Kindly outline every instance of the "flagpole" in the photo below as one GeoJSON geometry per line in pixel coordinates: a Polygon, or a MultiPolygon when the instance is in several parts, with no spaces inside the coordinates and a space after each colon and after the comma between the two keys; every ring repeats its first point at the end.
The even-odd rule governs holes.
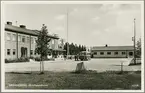
{"type": "Polygon", "coordinates": [[[136,64],[136,34],[135,21],[136,19],[134,17],[134,64],[136,64]]]}

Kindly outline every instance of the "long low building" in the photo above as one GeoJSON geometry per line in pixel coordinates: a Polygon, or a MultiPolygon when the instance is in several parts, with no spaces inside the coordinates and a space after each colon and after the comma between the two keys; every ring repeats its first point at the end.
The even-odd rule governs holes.
{"type": "Polygon", "coordinates": [[[96,46],[91,48],[91,54],[92,58],[124,58],[133,57],[134,55],[134,47],[132,46],[109,46],[105,45],[107,46],[96,46]]]}
{"type": "MultiPolygon", "coordinates": [[[[35,54],[36,42],[39,32],[38,30],[31,30],[26,28],[26,26],[22,25],[18,26],[20,27],[12,25],[12,22],[7,22],[7,24],[5,24],[5,59],[16,59],[22,57],[37,57],[38,55],[36,52],[35,54]]],[[[56,57],[58,56],[58,55],[63,53],[64,50],[63,49],[63,42],[61,42],[62,44],[59,44],[60,41],[62,41],[58,36],[54,35],[48,35],[51,40],[49,44],[49,46],[52,51],[51,55],[54,54],[56,55],[52,55],[56,57]]]]}

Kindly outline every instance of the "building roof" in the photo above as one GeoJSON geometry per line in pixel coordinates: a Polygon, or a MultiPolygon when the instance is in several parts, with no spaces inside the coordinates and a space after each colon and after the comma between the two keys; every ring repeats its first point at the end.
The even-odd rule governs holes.
{"type": "Polygon", "coordinates": [[[134,47],[132,46],[106,46],[108,47],[104,46],[94,46],[96,47],[92,47],[91,49],[92,51],[95,50],[99,50],[97,51],[102,50],[134,50],[134,47]]]}
{"type": "MultiPolygon", "coordinates": [[[[32,30],[28,29],[15,26],[11,25],[5,24],[5,29],[6,31],[10,31],[19,33],[31,35],[36,36],[38,36],[39,32],[38,30],[32,30]]],[[[59,37],[58,36],[48,35],[50,38],[59,39],[59,37]]]]}

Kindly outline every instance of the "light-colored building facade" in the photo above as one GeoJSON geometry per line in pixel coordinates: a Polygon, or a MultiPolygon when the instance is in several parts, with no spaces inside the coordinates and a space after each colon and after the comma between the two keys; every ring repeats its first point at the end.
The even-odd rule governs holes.
{"type": "Polygon", "coordinates": [[[127,58],[135,56],[134,55],[134,47],[132,46],[101,46],[99,47],[95,46],[97,47],[92,47],[91,50],[91,54],[92,58],[127,58]]]}
{"type": "MultiPolygon", "coordinates": [[[[13,26],[11,22],[7,22],[7,24],[5,24],[5,59],[16,59],[22,57],[35,57],[39,56],[36,52],[35,54],[36,43],[37,37],[39,33],[39,31],[37,30],[31,30],[27,29],[24,25],[20,25],[20,27],[16,26],[13,26]]],[[[49,46],[53,53],[54,51],[57,52],[59,51],[58,50],[61,52],[65,51],[63,49],[63,45],[60,49],[58,46],[59,46],[58,41],[60,40],[58,36],[48,35],[51,40],[49,46]]],[[[60,55],[57,53],[56,53],[56,55],[60,55]]],[[[51,55],[53,54],[52,52],[51,55]]]]}

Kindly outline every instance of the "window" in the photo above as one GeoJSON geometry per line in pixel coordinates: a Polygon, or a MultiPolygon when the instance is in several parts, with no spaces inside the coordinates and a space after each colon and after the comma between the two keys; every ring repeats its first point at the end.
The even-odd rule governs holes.
{"type": "Polygon", "coordinates": [[[11,34],[9,33],[7,33],[7,40],[11,40],[11,34]]]}
{"type": "Polygon", "coordinates": [[[18,35],[18,41],[21,42],[21,35],[18,35]]]}
{"type": "Polygon", "coordinates": [[[13,49],[13,55],[15,55],[16,49],[13,49]]]}
{"type": "Polygon", "coordinates": [[[7,49],[7,55],[10,55],[10,49],[7,49]]]}
{"type": "Polygon", "coordinates": [[[30,41],[30,38],[28,36],[27,38],[27,43],[31,42],[30,41]]]}
{"type": "Polygon", "coordinates": [[[133,52],[129,52],[129,55],[132,56],[133,56],[133,52]]]}
{"type": "Polygon", "coordinates": [[[35,50],[34,56],[35,55],[37,54],[35,50]]]}
{"type": "Polygon", "coordinates": [[[125,55],[125,52],[122,52],[122,55],[125,55]]]}
{"type": "Polygon", "coordinates": [[[97,52],[94,52],[95,55],[97,55],[97,52]]]}
{"type": "Polygon", "coordinates": [[[31,44],[33,44],[34,40],[33,42],[33,37],[31,37],[31,44]]]}
{"type": "Polygon", "coordinates": [[[22,42],[25,42],[25,36],[22,37],[22,42]]]}
{"type": "Polygon", "coordinates": [[[30,53],[30,55],[33,55],[33,50],[31,50],[30,53]]]}
{"type": "Polygon", "coordinates": [[[36,43],[37,38],[35,38],[34,43],[36,43]]]}
{"type": "Polygon", "coordinates": [[[104,55],[104,52],[100,52],[100,55],[104,55]]]}
{"type": "Polygon", "coordinates": [[[54,44],[54,40],[52,38],[52,44],[54,44]]]}
{"type": "Polygon", "coordinates": [[[107,52],[107,55],[111,55],[111,52],[107,52]]]}
{"type": "Polygon", "coordinates": [[[12,37],[12,41],[16,41],[16,34],[13,34],[12,37]]]}
{"type": "Polygon", "coordinates": [[[116,52],[113,54],[118,55],[118,52],[116,52]]]}

